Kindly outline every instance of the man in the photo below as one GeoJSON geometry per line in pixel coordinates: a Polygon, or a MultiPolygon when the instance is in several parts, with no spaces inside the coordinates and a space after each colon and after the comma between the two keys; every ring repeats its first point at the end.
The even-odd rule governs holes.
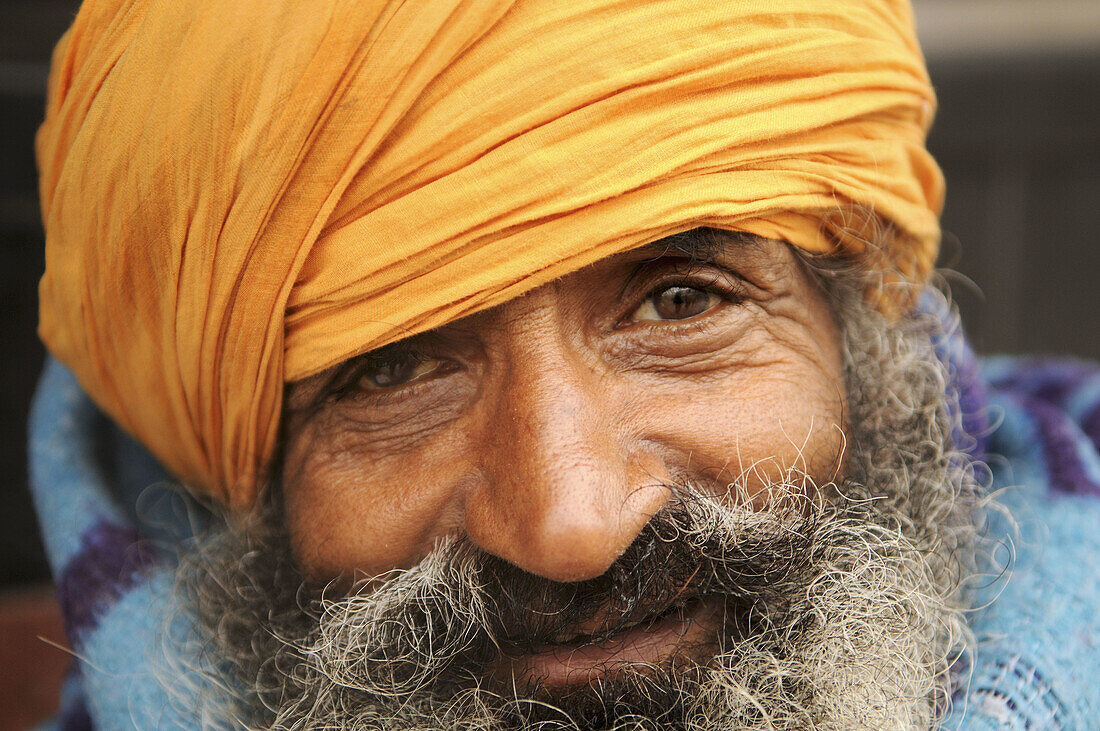
{"type": "MultiPolygon", "coordinates": [[[[67,515],[51,542],[75,648],[91,658],[133,645],[167,692],[169,701],[140,685],[100,689],[99,670],[83,672],[86,712],[99,724],[280,728],[930,728],[945,718],[966,677],[969,609],[981,543],[980,421],[966,354],[953,341],[940,304],[920,292],[934,258],[943,181],[922,144],[934,103],[905,4],[883,0],[771,3],[449,2],[389,3],[86,3],[56,53],[49,108],[39,139],[48,267],[41,286],[43,339],[97,404],[215,511],[214,525],[183,547],[175,594],[161,589],[165,574],[101,502],[40,497],[43,515],[67,515]],[[136,584],[158,603],[137,602],[136,584]],[[81,584],[89,568],[106,580],[81,584]]],[[[86,444],[93,422],[72,431],[71,383],[44,381],[41,414],[62,410],[65,435],[86,444]]]]}
{"type": "Polygon", "coordinates": [[[689,232],[602,262],[493,309],[347,362],[289,388],[283,457],[265,526],[194,555],[186,583],[220,649],[246,687],[232,716],[266,705],[277,727],[487,728],[532,726],[598,728],[849,727],[928,727],[946,699],[948,671],[964,635],[956,584],[970,569],[975,477],[952,445],[942,382],[925,323],[891,331],[850,289],[832,305],[845,315],[842,339],[819,281],[788,245],[703,230],[689,232]],[[360,579],[352,589],[326,583],[335,576],[360,579]],[[914,403],[881,406],[897,390],[914,403]],[[243,602],[247,585],[271,588],[243,602]],[[302,595],[299,568],[316,588],[302,595]]]}

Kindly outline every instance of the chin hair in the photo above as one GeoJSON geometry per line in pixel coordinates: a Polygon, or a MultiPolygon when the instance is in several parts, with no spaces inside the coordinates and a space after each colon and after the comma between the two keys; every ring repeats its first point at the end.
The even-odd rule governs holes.
{"type": "MultiPolygon", "coordinates": [[[[197,538],[181,555],[178,588],[183,602],[197,612],[208,651],[222,670],[204,677],[197,710],[204,728],[455,729],[483,731],[511,729],[786,729],[931,728],[948,708],[957,660],[974,645],[964,618],[980,539],[981,471],[952,441],[961,432],[958,398],[932,344],[946,326],[939,316],[918,312],[891,320],[867,304],[859,278],[838,271],[819,271],[842,332],[849,400],[844,479],[837,485],[818,485],[792,468],[773,486],[765,505],[711,498],[691,485],[673,485],[680,511],[652,529],[683,528],[664,564],[676,582],[705,557],[715,583],[696,586],[700,593],[725,591],[726,621],[718,646],[703,659],[682,658],[663,667],[637,668],[567,694],[538,687],[491,687],[475,669],[487,662],[483,644],[486,630],[522,608],[503,607],[485,568],[500,562],[460,539],[443,540],[421,564],[354,587],[312,589],[295,566],[274,488],[257,513],[197,538]]],[[[166,678],[179,678],[179,656],[166,660],[166,678]]],[[[568,602],[557,602],[564,622],[570,621],[568,602]]],[[[629,569],[617,580],[616,589],[629,585],[629,569]]],[[[494,566],[491,576],[508,575],[507,567],[494,566]]]]}

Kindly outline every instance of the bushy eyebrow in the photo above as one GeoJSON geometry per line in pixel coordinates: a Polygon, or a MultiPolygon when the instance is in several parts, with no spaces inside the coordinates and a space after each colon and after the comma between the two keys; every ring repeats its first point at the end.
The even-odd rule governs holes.
{"type": "Polygon", "coordinates": [[[668,236],[640,247],[637,251],[656,258],[671,256],[682,256],[694,263],[712,263],[718,260],[736,257],[762,264],[774,258],[774,247],[768,246],[769,241],[758,236],[742,232],[730,231],[707,227],[700,227],[668,236]]]}

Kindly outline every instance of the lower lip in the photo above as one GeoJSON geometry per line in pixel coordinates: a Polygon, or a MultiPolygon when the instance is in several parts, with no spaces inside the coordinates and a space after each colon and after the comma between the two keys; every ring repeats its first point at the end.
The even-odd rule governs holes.
{"type": "Polygon", "coordinates": [[[679,648],[689,644],[693,646],[707,642],[708,635],[713,636],[715,629],[711,620],[719,609],[714,602],[698,602],[673,615],[628,630],[599,645],[559,645],[545,651],[507,660],[503,670],[517,680],[536,681],[549,686],[565,686],[588,682],[613,670],[618,666],[634,664],[651,665],[659,664],[674,656],[679,648]]]}

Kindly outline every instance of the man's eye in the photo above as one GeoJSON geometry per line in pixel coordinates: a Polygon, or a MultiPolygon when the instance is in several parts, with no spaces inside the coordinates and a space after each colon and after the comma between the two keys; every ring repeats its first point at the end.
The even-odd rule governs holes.
{"type": "Polygon", "coordinates": [[[357,385],[360,389],[370,391],[393,389],[422,379],[434,373],[441,368],[443,362],[439,359],[411,353],[396,356],[370,364],[362,371],[357,385]]]}
{"type": "Polygon", "coordinates": [[[676,285],[652,292],[630,318],[632,322],[645,321],[671,321],[688,319],[704,313],[721,303],[723,298],[716,293],[690,286],[676,285]]]}

